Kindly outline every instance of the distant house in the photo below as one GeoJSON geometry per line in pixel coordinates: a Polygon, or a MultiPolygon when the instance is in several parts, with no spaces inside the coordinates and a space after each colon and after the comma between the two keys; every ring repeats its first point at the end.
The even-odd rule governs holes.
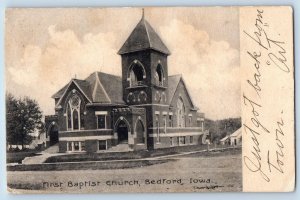
{"type": "Polygon", "coordinates": [[[230,145],[236,146],[237,145],[241,145],[242,143],[242,131],[240,127],[239,129],[235,131],[235,132],[230,135],[230,145]]]}
{"type": "Polygon", "coordinates": [[[169,76],[167,57],[171,54],[158,35],[143,16],[117,54],[122,58],[122,76],[116,76],[100,72],[91,73],[86,79],[73,79],[56,93],[52,96],[55,101],[55,115],[45,116],[46,130],[46,146],[58,144],[60,152],[95,152],[112,149],[116,150],[126,148],[131,150],[154,149],[178,146],[201,144],[201,139],[204,133],[204,113],[201,113],[192,100],[182,75],[169,76]]]}
{"type": "Polygon", "coordinates": [[[242,145],[242,131],[240,127],[238,130],[237,130],[233,133],[229,135],[228,135],[220,140],[221,144],[224,145],[228,145],[235,146],[242,145]]]}
{"type": "Polygon", "coordinates": [[[230,144],[230,140],[229,136],[227,136],[223,138],[220,140],[220,142],[222,145],[230,144]]]}
{"type": "MultiPolygon", "coordinates": [[[[45,132],[39,133],[38,130],[33,131],[35,132],[30,133],[31,138],[32,136],[32,141],[28,144],[24,145],[23,149],[34,149],[38,148],[42,149],[42,148],[46,147],[46,143],[47,137],[46,139],[46,134],[45,132]]],[[[22,145],[18,144],[8,144],[7,146],[7,150],[17,149],[17,147],[20,151],[22,149],[22,145]]]]}

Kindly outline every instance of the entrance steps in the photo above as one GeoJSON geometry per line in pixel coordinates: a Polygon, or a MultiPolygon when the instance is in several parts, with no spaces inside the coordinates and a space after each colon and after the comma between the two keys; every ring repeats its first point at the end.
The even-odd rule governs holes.
{"type": "Polygon", "coordinates": [[[47,159],[48,158],[54,155],[58,155],[57,154],[59,151],[58,143],[54,145],[53,145],[41,152],[37,155],[32,157],[27,157],[22,160],[22,164],[40,164],[44,163],[47,159]]]}
{"type": "Polygon", "coordinates": [[[113,146],[109,149],[105,152],[127,152],[132,151],[134,150],[130,148],[128,144],[119,144],[115,146],[113,146]]]}
{"type": "Polygon", "coordinates": [[[54,145],[53,145],[41,152],[42,153],[47,153],[51,154],[58,153],[59,152],[59,148],[58,143],[54,145]]]}

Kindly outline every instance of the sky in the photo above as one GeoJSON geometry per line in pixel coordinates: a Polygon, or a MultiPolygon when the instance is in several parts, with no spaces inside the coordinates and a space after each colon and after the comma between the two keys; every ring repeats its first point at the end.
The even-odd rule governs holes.
{"type": "MultiPolygon", "coordinates": [[[[73,78],[84,79],[90,74],[96,71],[100,71],[121,76],[121,58],[117,52],[141,18],[142,14],[142,8],[87,9],[53,8],[51,9],[6,9],[5,44],[6,90],[19,97],[26,96],[36,99],[45,115],[54,114],[54,100],[50,97],[73,78]]],[[[145,8],[145,18],[157,32],[172,54],[168,58],[169,75],[182,74],[194,103],[200,108],[199,112],[204,112],[207,118],[214,119],[222,119],[230,117],[239,117],[241,113],[240,98],[241,93],[240,82],[239,43],[239,15],[237,7],[211,7],[187,8],[175,7],[171,8],[145,8]]]]}

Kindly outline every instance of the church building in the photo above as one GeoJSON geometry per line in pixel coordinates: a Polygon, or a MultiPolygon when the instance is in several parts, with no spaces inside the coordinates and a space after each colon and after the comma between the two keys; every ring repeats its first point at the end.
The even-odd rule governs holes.
{"type": "Polygon", "coordinates": [[[100,72],[94,72],[84,79],[73,79],[51,97],[55,100],[55,115],[45,116],[47,141],[46,146],[59,145],[59,152],[92,152],[115,151],[129,151],[164,148],[188,145],[197,145],[203,143],[204,129],[204,114],[200,112],[192,100],[183,78],[181,75],[168,76],[168,64],[167,60],[170,52],[159,36],[143,16],[118,52],[122,60],[122,77],[100,72]]]}

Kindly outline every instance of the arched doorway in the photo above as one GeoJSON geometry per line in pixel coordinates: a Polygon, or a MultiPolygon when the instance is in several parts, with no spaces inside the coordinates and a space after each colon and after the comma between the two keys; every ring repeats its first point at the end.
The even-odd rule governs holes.
{"type": "Polygon", "coordinates": [[[128,127],[126,123],[122,120],[118,123],[117,127],[118,143],[128,143],[128,127]]]}
{"type": "Polygon", "coordinates": [[[50,138],[50,142],[49,145],[52,146],[56,144],[56,142],[57,144],[59,140],[58,131],[58,126],[56,124],[52,124],[50,128],[48,134],[50,138]]]}
{"type": "Polygon", "coordinates": [[[144,126],[141,120],[138,120],[136,126],[136,131],[135,129],[137,138],[137,143],[145,143],[144,134],[145,131],[144,126]]]}

